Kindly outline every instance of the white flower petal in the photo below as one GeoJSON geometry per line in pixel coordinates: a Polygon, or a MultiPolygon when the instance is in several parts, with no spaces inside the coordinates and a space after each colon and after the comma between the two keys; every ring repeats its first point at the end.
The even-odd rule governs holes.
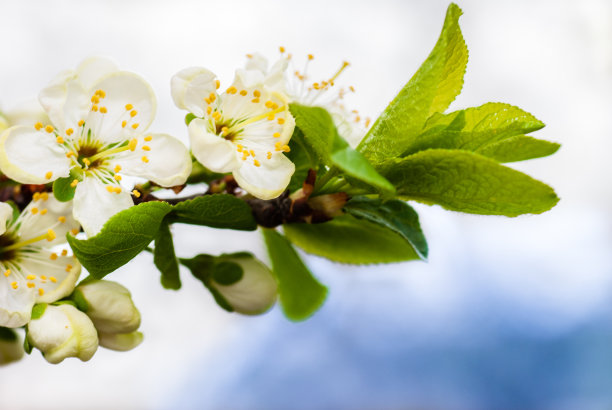
{"type": "Polygon", "coordinates": [[[83,85],[86,90],[91,90],[96,82],[108,75],[119,70],[115,62],[105,57],[91,57],[82,61],[79,65],[76,70],[79,80],[83,85]]]}
{"type": "Polygon", "coordinates": [[[193,119],[188,127],[191,145],[192,153],[200,163],[209,169],[215,172],[230,172],[240,166],[235,145],[231,142],[214,134],[207,132],[206,127],[206,121],[199,119],[193,119]]]}
{"type": "Polygon", "coordinates": [[[214,282],[215,287],[235,310],[240,313],[253,315],[263,313],[271,308],[276,301],[278,285],[270,270],[261,262],[251,257],[235,257],[227,260],[239,264],[243,270],[243,277],[237,282],[231,285],[224,285],[214,282]]]}
{"type": "Polygon", "coordinates": [[[69,128],[76,129],[80,120],[84,120],[86,117],[91,105],[90,96],[79,80],[76,72],[69,70],[61,73],[45,88],[39,93],[39,101],[54,126],[63,132],[69,128]]]}
{"type": "Polygon", "coordinates": [[[32,288],[35,292],[36,299],[36,303],[51,303],[71,294],[80,275],[81,270],[81,266],[75,257],[57,255],[57,258],[52,259],[50,251],[42,250],[23,257],[20,263],[21,272],[27,277],[30,275],[36,276],[32,279],[29,279],[27,283],[33,284],[32,288]]]}
{"type": "Polygon", "coordinates": [[[207,69],[199,67],[190,67],[180,71],[171,78],[171,91],[172,97],[177,107],[188,111],[199,117],[204,116],[206,105],[204,99],[212,93],[216,93],[216,75],[207,69]]]}
{"type": "Polygon", "coordinates": [[[102,90],[104,95],[97,104],[99,111],[91,111],[86,121],[87,125],[93,132],[97,139],[106,143],[120,142],[127,139],[135,133],[139,134],[145,131],[154,119],[156,108],[156,100],[154,92],[148,83],[138,75],[129,72],[119,71],[105,76],[94,84],[89,99],[97,90],[102,90]]]}
{"type": "Polygon", "coordinates": [[[295,166],[284,154],[275,154],[269,159],[264,159],[259,162],[260,166],[255,166],[252,160],[244,161],[241,167],[232,173],[239,186],[254,196],[258,198],[266,200],[276,198],[286,189],[295,170],[295,166]]]}
{"type": "Polygon", "coordinates": [[[138,143],[135,151],[125,151],[111,160],[111,169],[120,164],[122,174],[145,178],[165,187],[169,187],[184,184],[191,171],[192,165],[190,153],[181,141],[167,134],[146,134],[138,137],[138,143]],[[146,157],[146,162],[142,160],[146,157]]]}
{"type": "Polygon", "coordinates": [[[30,320],[32,307],[34,306],[35,300],[34,290],[27,287],[25,279],[12,264],[10,267],[11,272],[9,276],[4,276],[7,269],[6,265],[0,264],[0,268],[3,272],[0,272],[0,326],[13,328],[23,326],[30,320]],[[15,283],[16,288],[12,287],[15,283]]]}
{"type": "Polygon", "coordinates": [[[233,85],[238,88],[249,88],[254,87],[263,83],[265,76],[263,72],[258,70],[250,69],[237,69],[235,75],[234,83],[233,85]]]}
{"type": "Polygon", "coordinates": [[[143,333],[139,332],[125,333],[108,333],[98,332],[99,341],[99,345],[106,348],[117,351],[127,351],[131,350],[135,348],[142,343],[144,337],[143,333]]]}
{"type": "Polygon", "coordinates": [[[66,233],[74,229],[78,229],[79,225],[72,215],[72,202],[61,202],[54,198],[52,193],[45,193],[41,194],[36,194],[34,198],[24,210],[19,218],[20,224],[18,232],[20,239],[25,240],[47,233],[49,229],[53,229],[57,238],[52,241],[46,241],[35,244],[38,246],[47,248],[66,243],[66,233]]]}
{"type": "Polygon", "coordinates": [[[245,70],[253,70],[261,72],[262,74],[266,74],[268,69],[268,63],[267,58],[260,53],[256,52],[247,56],[247,60],[245,64],[245,70]]]}
{"type": "Polygon", "coordinates": [[[3,235],[6,231],[6,227],[8,223],[12,220],[13,213],[13,209],[9,204],[2,202],[0,202],[0,235],[3,235]]]}
{"type": "Polygon", "coordinates": [[[31,126],[39,122],[47,125],[50,121],[42,106],[40,104],[35,98],[31,100],[28,100],[16,105],[3,113],[8,122],[11,126],[20,125],[27,125],[31,126]]]}
{"type": "Polygon", "coordinates": [[[32,126],[17,126],[5,130],[0,139],[0,170],[10,178],[21,183],[42,184],[50,182],[60,177],[65,177],[69,175],[69,169],[70,161],[56,142],[55,136],[43,130],[38,131],[32,126]]]}
{"type": "Polygon", "coordinates": [[[77,185],[73,203],[74,210],[73,211],[74,218],[82,225],[84,230],[89,237],[94,236],[100,231],[105,223],[114,215],[119,212],[132,206],[133,202],[130,194],[122,190],[120,194],[108,192],[105,185],[97,179],[93,177],[87,177],[77,185]]]}

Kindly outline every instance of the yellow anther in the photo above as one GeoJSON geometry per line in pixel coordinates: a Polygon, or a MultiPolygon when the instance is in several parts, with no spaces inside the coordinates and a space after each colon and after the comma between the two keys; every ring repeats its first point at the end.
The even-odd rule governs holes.
{"type": "Polygon", "coordinates": [[[365,127],[368,128],[371,122],[371,120],[368,116],[365,120],[365,127]]]}
{"type": "Polygon", "coordinates": [[[54,283],[58,282],[56,281],[58,280],[54,277],[53,276],[49,277],[49,280],[54,283]]]}
{"type": "Polygon", "coordinates": [[[40,199],[41,194],[38,192],[37,192],[33,194],[33,200],[36,201],[40,199]]]}
{"type": "Polygon", "coordinates": [[[285,145],[280,149],[285,152],[290,152],[290,147],[288,145],[285,145]]]}
{"type": "Polygon", "coordinates": [[[52,260],[56,260],[58,257],[59,256],[55,253],[51,253],[50,255],[50,259],[52,260]]]}
{"type": "Polygon", "coordinates": [[[260,101],[260,99],[258,98],[254,98],[250,101],[253,103],[259,103],[260,101]]]}
{"type": "Polygon", "coordinates": [[[45,128],[45,131],[49,133],[52,133],[54,130],[53,126],[49,125],[48,124],[45,128]]]}
{"type": "Polygon", "coordinates": [[[44,201],[48,200],[49,196],[47,192],[43,192],[40,194],[40,198],[44,201]]]}
{"type": "Polygon", "coordinates": [[[272,113],[268,115],[267,118],[268,121],[273,121],[275,119],[275,115],[276,114],[272,113]]]}
{"type": "Polygon", "coordinates": [[[312,54],[308,54],[308,60],[312,60],[314,59],[314,55],[312,54]]]}
{"type": "Polygon", "coordinates": [[[27,275],[26,278],[28,280],[32,280],[36,279],[36,275],[30,274],[31,275],[27,275]]]}
{"type": "Polygon", "coordinates": [[[31,209],[31,213],[33,214],[37,214],[39,210],[37,209],[39,208],[34,207],[31,209]]]}
{"type": "Polygon", "coordinates": [[[68,128],[65,132],[67,136],[68,136],[72,135],[74,131],[73,130],[72,128],[68,128]]]}
{"type": "Polygon", "coordinates": [[[138,112],[136,110],[132,110],[130,113],[131,118],[132,117],[135,117],[136,116],[138,112]]]}
{"type": "Polygon", "coordinates": [[[83,120],[79,120],[78,125],[79,126],[83,126],[85,123],[85,121],[83,120]]]}
{"type": "Polygon", "coordinates": [[[106,107],[102,106],[104,107],[100,107],[100,113],[105,114],[108,112],[106,107]]]}
{"type": "Polygon", "coordinates": [[[254,97],[258,97],[257,98],[261,97],[261,92],[258,90],[254,90],[253,93],[254,97]]]}
{"type": "Polygon", "coordinates": [[[71,151],[70,151],[66,153],[66,157],[70,158],[71,156],[75,156],[76,154],[75,152],[71,151]]]}
{"type": "Polygon", "coordinates": [[[212,107],[208,106],[206,110],[207,114],[210,115],[212,111],[212,107]]]}
{"type": "Polygon", "coordinates": [[[271,107],[274,111],[275,110],[279,107],[278,104],[273,102],[271,107]]]}
{"type": "Polygon", "coordinates": [[[48,171],[45,175],[46,180],[47,179],[51,179],[53,175],[53,172],[52,171],[48,171]]]}
{"type": "Polygon", "coordinates": [[[35,287],[35,284],[31,282],[28,282],[27,285],[28,288],[32,288],[35,287]]]}
{"type": "Polygon", "coordinates": [[[100,89],[96,91],[95,94],[101,97],[101,98],[105,98],[106,94],[106,92],[100,89]]]}
{"type": "Polygon", "coordinates": [[[260,162],[256,159],[255,158],[253,162],[254,166],[259,167],[260,167],[261,163],[260,165],[260,162]]]}
{"type": "Polygon", "coordinates": [[[146,163],[150,162],[149,161],[148,157],[146,156],[142,156],[141,160],[146,163]]]}
{"type": "Polygon", "coordinates": [[[355,88],[353,86],[349,86],[349,90],[352,92],[355,92],[355,88]]]}
{"type": "Polygon", "coordinates": [[[121,181],[122,177],[120,176],[122,175],[116,174],[115,173],[114,178],[117,181],[121,181]]]}
{"type": "Polygon", "coordinates": [[[240,93],[241,96],[246,96],[248,94],[246,90],[241,90],[240,93]]]}
{"type": "Polygon", "coordinates": [[[226,90],[226,93],[231,94],[235,94],[237,91],[236,87],[232,86],[230,87],[226,90]]]}
{"type": "Polygon", "coordinates": [[[132,195],[133,195],[137,198],[139,198],[141,195],[139,191],[135,189],[132,191],[132,195]]]}
{"type": "Polygon", "coordinates": [[[56,235],[53,229],[48,229],[47,234],[47,238],[46,238],[49,242],[54,240],[55,238],[56,240],[56,235]]]}
{"type": "Polygon", "coordinates": [[[126,104],[125,108],[127,112],[128,111],[129,111],[133,109],[133,105],[131,104],[126,104]]]}
{"type": "Polygon", "coordinates": [[[66,272],[70,272],[73,267],[72,265],[68,264],[67,263],[65,270],[66,272]]]}
{"type": "Polygon", "coordinates": [[[144,141],[148,141],[147,142],[152,140],[153,138],[150,134],[148,137],[147,135],[144,139],[144,141]]]}
{"type": "Polygon", "coordinates": [[[220,87],[220,82],[219,80],[215,80],[215,85],[216,89],[219,89],[220,87]]]}
{"type": "Polygon", "coordinates": [[[14,282],[11,283],[11,287],[14,289],[17,289],[18,287],[18,283],[14,281],[14,282]]]}
{"type": "Polygon", "coordinates": [[[6,277],[10,276],[11,272],[11,271],[12,270],[8,269],[4,272],[4,276],[6,277]]]}
{"type": "Polygon", "coordinates": [[[121,167],[118,163],[114,168],[114,172],[116,173],[121,171],[122,168],[121,167]]]}
{"type": "Polygon", "coordinates": [[[125,121],[122,121],[122,128],[125,128],[127,124],[127,121],[123,120],[125,121]]]}
{"type": "Polygon", "coordinates": [[[59,215],[58,220],[61,223],[65,223],[66,221],[66,217],[64,216],[60,216],[59,215]]]}
{"type": "Polygon", "coordinates": [[[107,184],[106,189],[109,193],[113,193],[114,192],[114,188],[112,186],[108,185],[107,184]]]}
{"type": "MultiPolygon", "coordinates": [[[[62,256],[66,256],[68,252],[65,248],[64,250],[62,250],[61,254],[62,256]]],[[[74,231],[72,232],[76,231],[75,236],[77,232],[78,234],[78,230],[76,229],[71,230],[74,231]]]]}
{"type": "MultiPolygon", "coordinates": [[[[76,235],[81,231],[77,228],[72,229],[70,232],[74,235],[76,235]]],[[[64,255],[64,253],[62,250],[62,255],[64,255]]]]}
{"type": "Polygon", "coordinates": [[[320,87],[319,83],[313,83],[313,85],[312,85],[315,90],[319,90],[320,88],[320,87]]]}
{"type": "MultiPolygon", "coordinates": [[[[151,150],[150,146],[144,145],[142,146],[142,150],[149,151],[151,150]]],[[[223,127],[226,128],[227,130],[227,127],[223,127]]]]}
{"type": "Polygon", "coordinates": [[[271,159],[272,155],[272,153],[271,152],[267,152],[267,159],[271,159]]]}
{"type": "Polygon", "coordinates": [[[131,125],[132,129],[137,129],[139,125],[140,124],[136,123],[131,125]]]}
{"type": "Polygon", "coordinates": [[[128,145],[128,147],[130,151],[134,151],[136,149],[138,142],[139,141],[135,138],[131,139],[128,145]]]}
{"type": "Polygon", "coordinates": [[[84,165],[85,164],[88,168],[89,166],[91,163],[91,162],[88,158],[84,158],[83,161],[84,165]]]}
{"type": "Polygon", "coordinates": [[[277,122],[279,125],[283,125],[285,123],[285,119],[283,118],[279,118],[278,117],[277,122]]]}
{"type": "Polygon", "coordinates": [[[45,215],[48,211],[47,209],[42,209],[40,212],[41,215],[45,215]]]}
{"type": "Polygon", "coordinates": [[[220,112],[216,111],[215,111],[212,116],[215,121],[218,121],[221,117],[221,116],[220,112]]]}
{"type": "Polygon", "coordinates": [[[281,54],[285,52],[285,47],[281,46],[280,45],[279,50],[281,54]]]}
{"type": "Polygon", "coordinates": [[[267,108],[271,108],[273,103],[273,102],[269,100],[267,101],[266,101],[265,105],[267,108]]]}
{"type": "Polygon", "coordinates": [[[209,98],[210,101],[213,102],[216,100],[216,96],[215,94],[211,92],[208,98],[209,98]]]}
{"type": "Polygon", "coordinates": [[[60,136],[57,136],[56,138],[56,142],[60,144],[63,144],[64,143],[64,139],[60,136]]]}
{"type": "Polygon", "coordinates": [[[251,156],[255,157],[256,156],[254,150],[250,149],[252,150],[249,151],[251,156]]]}
{"type": "Polygon", "coordinates": [[[42,296],[43,296],[45,292],[43,288],[39,288],[38,291],[39,295],[42,296]]]}
{"type": "Polygon", "coordinates": [[[98,95],[97,94],[91,97],[91,102],[95,104],[96,104],[100,102],[100,99],[98,95]]]}
{"type": "Polygon", "coordinates": [[[250,59],[254,56],[251,54],[246,54],[246,57],[250,59]]]}
{"type": "Polygon", "coordinates": [[[115,188],[114,186],[114,191],[116,194],[120,194],[122,192],[122,188],[118,186],[116,186],[115,188]]]}
{"type": "Polygon", "coordinates": [[[243,150],[243,146],[240,144],[238,144],[236,145],[237,149],[238,152],[242,152],[243,150]]]}
{"type": "Polygon", "coordinates": [[[275,151],[281,151],[281,144],[282,146],[281,142],[276,142],[275,145],[275,151]]]}
{"type": "Polygon", "coordinates": [[[44,281],[48,279],[47,278],[45,275],[41,275],[40,278],[40,279],[44,281]]]}
{"type": "Polygon", "coordinates": [[[34,126],[36,130],[41,130],[43,128],[43,124],[39,122],[37,122],[34,126]]]}
{"type": "Polygon", "coordinates": [[[98,108],[99,109],[97,105],[93,105],[91,109],[91,111],[96,112],[98,112],[98,108]]]}
{"type": "Polygon", "coordinates": [[[205,97],[204,97],[204,101],[209,105],[213,102],[209,99],[211,98],[205,97]]]}
{"type": "MultiPolygon", "coordinates": [[[[279,132],[275,132],[273,135],[274,138],[280,138],[281,134],[279,132]]],[[[279,144],[278,142],[277,144],[279,144]]]]}

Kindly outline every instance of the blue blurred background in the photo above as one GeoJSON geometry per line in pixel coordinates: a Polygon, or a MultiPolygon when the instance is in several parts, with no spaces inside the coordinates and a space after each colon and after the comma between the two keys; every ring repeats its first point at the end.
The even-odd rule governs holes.
{"type": "MultiPolygon", "coordinates": [[[[509,102],[531,112],[548,125],[534,136],[559,142],[564,146],[552,157],[512,165],[554,186],[562,201],[549,213],[512,219],[459,214],[416,204],[430,247],[430,261],[355,268],[304,255],[309,267],[331,289],[326,304],[311,320],[297,324],[286,321],[277,307],[262,317],[248,318],[222,312],[201,285],[183,272],[184,288],[177,292],[163,290],[149,255],[143,255],[108,277],[129,287],[143,315],[144,342],[137,350],[122,354],[101,349],[90,362],[67,361],[58,366],[48,365],[37,353],[0,370],[0,409],[205,409],[209,408],[264,409],[410,408],[429,409],[606,409],[612,407],[612,168],[609,157],[612,146],[612,3],[606,0],[575,1],[459,1],[465,13],[460,22],[471,54],[462,95],[451,106],[452,110],[493,101],[509,102]]],[[[58,72],[93,54],[111,56],[122,68],[138,72],[151,82],[159,98],[158,116],[151,129],[171,133],[187,142],[182,113],[173,106],[169,94],[169,77],[190,65],[203,65],[217,73],[223,83],[231,81],[234,69],[243,64],[245,53],[259,51],[274,59],[281,44],[298,58],[314,53],[313,71],[329,74],[345,59],[353,63],[342,79],[357,89],[349,104],[375,118],[416,70],[435,43],[444,18],[447,1],[224,1],[40,1],[1,3],[4,18],[0,30],[4,63],[0,68],[0,105],[5,109],[34,96],[58,72]]],[[[179,256],[248,249],[267,260],[259,235],[179,226],[173,228],[179,256]]]]}

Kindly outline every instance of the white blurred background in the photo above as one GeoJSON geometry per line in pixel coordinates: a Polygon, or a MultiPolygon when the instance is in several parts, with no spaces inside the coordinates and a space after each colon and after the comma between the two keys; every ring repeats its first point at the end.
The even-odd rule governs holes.
{"type": "MultiPolygon", "coordinates": [[[[163,290],[149,255],[142,255],[107,278],[128,285],[143,315],[144,344],[129,354],[100,349],[88,364],[71,359],[57,366],[48,365],[38,352],[0,370],[0,409],[398,408],[548,408],[575,409],[612,407],[612,166],[609,159],[612,142],[612,3],[607,0],[575,1],[459,1],[465,15],[459,20],[471,55],[463,92],[450,108],[457,109],[493,101],[512,103],[530,112],[548,125],[533,136],[562,143],[561,151],[551,157],[513,165],[556,188],[562,202],[547,214],[510,219],[459,214],[416,204],[430,247],[430,261],[367,267],[348,267],[308,256],[306,262],[331,291],[325,307],[306,323],[287,322],[277,308],[262,317],[246,318],[221,311],[204,288],[183,270],[183,288],[178,292],[163,290]]],[[[274,60],[281,44],[298,59],[311,52],[316,56],[311,68],[328,76],[344,59],[352,62],[342,81],[357,88],[349,104],[375,119],[428,55],[440,32],[447,1],[161,1],[47,1],[1,2],[3,63],[0,67],[0,107],[6,109],[35,95],[56,73],[92,55],[110,56],[124,69],[137,72],[150,81],[158,96],[158,116],[151,129],[172,134],[186,141],[184,114],[172,105],[168,79],[184,66],[203,65],[218,74],[223,84],[228,84],[247,53],[258,51],[274,60]]],[[[266,259],[258,234],[175,226],[175,243],[180,256],[247,249],[266,259]]]]}

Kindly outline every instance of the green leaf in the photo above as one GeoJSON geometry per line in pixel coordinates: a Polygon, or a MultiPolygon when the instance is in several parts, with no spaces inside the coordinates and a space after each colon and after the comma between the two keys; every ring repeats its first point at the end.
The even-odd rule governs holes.
{"type": "Polygon", "coordinates": [[[428,252],[428,248],[426,240],[419,223],[418,215],[415,210],[406,203],[399,200],[391,200],[384,202],[379,199],[373,199],[365,197],[354,197],[344,207],[344,211],[355,217],[364,219],[389,229],[396,233],[406,240],[414,249],[419,257],[426,260],[428,252]]]}
{"type": "Polygon", "coordinates": [[[161,273],[161,283],[164,288],[177,290],[181,288],[181,283],[177,258],[176,257],[173,242],[172,234],[170,230],[169,225],[165,218],[160,225],[159,230],[155,239],[154,256],[153,260],[155,265],[161,273]]]}
{"type": "Polygon", "coordinates": [[[493,160],[471,152],[458,150],[431,149],[407,157],[387,162],[385,166],[385,175],[395,185],[400,196],[428,204],[438,204],[447,209],[462,212],[491,215],[517,216],[528,213],[538,214],[546,211],[553,207],[559,200],[552,188],[520,172],[501,165],[493,160]]]}
{"type": "Polygon", "coordinates": [[[419,151],[432,148],[462,149],[476,152],[487,145],[515,136],[538,130],[545,125],[531,114],[515,106],[503,103],[488,103],[481,106],[453,112],[448,114],[434,114],[427,122],[421,135],[408,146],[402,156],[406,156],[419,151]]]}
{"type": "Polygon", "coordinates": [[[169,217],[169,223],[180,223],[209,226],[209,227],[240,230],[255,230],[257,226],[250,208],[246,202],[231,195],[227,194],[215,194],[198,197],[194,199],[182,202],[174,206],[171,214],[169,217]]]}
{"type": "Polygon", "coordinates": [[[289,143],[290,151],[285,154],[289,160],[293,162],[295,166],[295,171],[291,178],[290,182],[287,188],[291,193],[303,187],[303,184],[308,174],[308,169],[318,170],[317,156],[310,150],[308,145],[305,143],[303,134],[297,126],[289,143]]]}
{"type": "Polygon", "coordinates": [[[362,264],[385,263],[413,260],[419,258],[413,247],[404,238],[387,228],[364,219],[357,219],[349,215],[345,215],[336,218],[331,221],[319,224],[288,224],[283,226],[286,237],[293,243],[308,252],[338,262],[350,264],[362,264]]]}
{"type": "Polygon", "coordinates": [[[461,91],[468,58],[468,52],[458,22],[462,12],[456,4],[449,4],[443,28],[437,43],[427,59],[411,79],[375,122],[360,144],[358,150],[377,168],[388,159],[399,156],[415,141],[427,119],[436,112],[443,112],[461,91]]]}
{"type": "Polygon", "coordinates": [[[303,144],[307,153],[312,157],[316,157],[317,162],[326,165],[330,165],[330,154],[337,135],[337,130],[329,113],[324,109],[320,107],[305,106],[293,102],[289,106],[291,113],[295,119],[296,125],[304,136],[300,140],[303,144]]]}
{"type": "Polygon", "coordinates": [[[554,153],[560,148],[560,144],[534,138],[529,136],[522,135],[518,135],[495,143],[487,145],[475,151],[482,155],[493,159],[499,162],[511,162],[520,161],[548,156],[554,153]]]}
{"type": "Polygon", "coordinates": [[[279,282],[279,298],[282,309],[287,318],[294,321],[305,320],[321,307],[327,295],[327,288],[317,281],[286,238],[273,229],[262,229],[264,238],[272,264],[272,270],[279,282]]]}
{"type": "Polygon", "coordinates": [[[228,261],[221,261],[215,265],[212,275],[212,279],[216,282],[222,285],[228,286],[233,284],[241,280],[244,274],[243,268],[238,264],[234,262],[228,261]]]}
{"type": "Polygon", "coordinates": [[[369,162],[365,158],[362,154],[348,146],[333,153],[331,158],[334,165],[335,165],[349,176],[349,181],[355,185],[361,185],[355,182],[351,179],[353,178],[375,188],[378,191],[390,195],[395,194],[395,188],[389,181],[379,174],[369,162]]]}
{"type": "Polygon", "coordinates": [[[95,279],[101,279],[109,273],[124,265],[145,249],[157,235],[161,223],[165,216],[172,210],[172,206],[164,202],[146,202],[120,212],[109,219],[100,232],[94,237],[84,240],[77,239],[71,235],[67,235],[67,239],[75,255],[81,263],[95,279]]]}

